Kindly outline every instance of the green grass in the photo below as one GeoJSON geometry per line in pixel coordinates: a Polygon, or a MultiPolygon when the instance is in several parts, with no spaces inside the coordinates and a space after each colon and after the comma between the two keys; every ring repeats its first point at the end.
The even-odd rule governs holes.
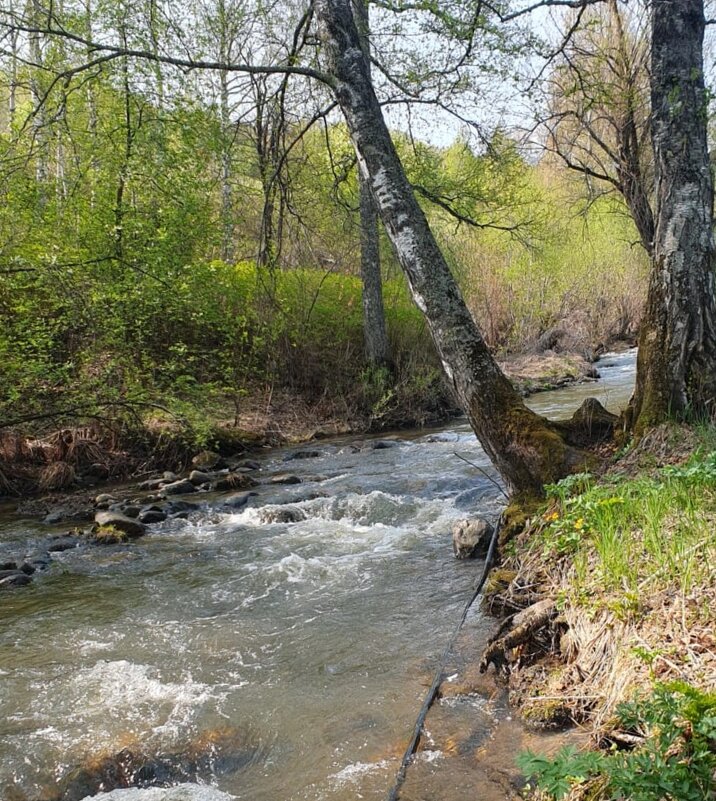
{"type": "Polygon", "coordinates": [[[663,468],[648,476],[597,482],[583,473],[546,488],[551,501],[540,533],[533,542],[533,547],[541,548],[545,559],[568,557],[574,564],[574,580],[567,591],[571,602],[579,604],[602,605],[626,613],[637,612],[650,595],[671,587],[687,595],[702,584],[713,582],[716,568],[716,452],[695,454],[684,466],[663,468]]]}

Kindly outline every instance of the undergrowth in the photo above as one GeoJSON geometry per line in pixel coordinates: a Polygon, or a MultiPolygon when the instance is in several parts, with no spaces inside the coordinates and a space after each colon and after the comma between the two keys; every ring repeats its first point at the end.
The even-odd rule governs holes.
{"type": "Polygon", "coordinates": [[[618,725],[634,739],[635,746],[629,750],[619,750],[614,746],[608,751],[579,752],[572,747],[562,748],[552,760],[527,751],[518,758],[519,767],[527,775],[533,777],[544,798],[561,800],[578,791],[579,797],[596,801],[707,801],[714,798],[714,773],[716,769],[716,694],[704,693],[683,683],[656,684],[650,696],[620,705],[617,710],[618,725]]]}
{"type": "Polygon", "coordinates": [[[713,617],[716,606],[716,460],[712,430],[692,432],[700,447],[682,464],[654,467],[632,476],[576,474],[546,488],[548,501],[516,559],[520,582],[557,599],[562,628],[562,665],[547,671],[531,668],[516,674],[514,687],[521,691],[526,715],[546,697],[564,698],[563,706],[574,719],[591,723],[601,750],[585,752],[564,748],[552,758],[526,753],[519,758],[520,769],[537,780],[533,798],[580,801],[712,801],[716,796],[716,639],[713,634],[713,617]]]}
{"type": "Polygon", "coordinates": [[[569,557],[574,567],[572,580],[566,592],[569,601],[584,606],[606,606],[621,615],[640,615],[652,593],[672,587],[687,595],[694,587],[713,582],[716,568],[716,539],[712,531],[716,518],[716,451],[706,455],[697,454],[683,466],[667,466],[650,475],[631,479],[615,478],[598,481],[588,474],[572,475],[558,484],[546,488],[552,502],[544,516],[544,526],[533,544],[547,560],[569,557]]]}

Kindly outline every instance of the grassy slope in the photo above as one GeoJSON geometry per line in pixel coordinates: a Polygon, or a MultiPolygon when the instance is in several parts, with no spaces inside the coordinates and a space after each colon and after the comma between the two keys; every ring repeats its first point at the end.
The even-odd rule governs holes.
{"type": "Polygon", "coordinates": [[[558,612],[550,625],[510,655],[514,661],[509,680],[513,699],[529,722],[545,724],[574,720],[592,727],[596,741],[613,747],[610,758],[561,755],[557,762],[526,759],[524,767],[542,774],[543,798],[621,798],[684,801],[714,798],[712,782],[679,785],[674,776],[687,763],[691,779],[716,768],[716,695],[716,655],[714,623],[716,616],[716,456],[713,430],[666,426],[654,431],[635,449],[622,455],[602,477],[572,476],[549,489],[549,498],[520,537],[508,545],[502,570],[510,585],[497,586],[491,602],[509,610],[546,598],[555,599],[558,612]],[[622,705],[636,697],[643,699],[637,717],[622,705]],[[656,773],[676,782],[673,788],[654,780],[656,773]],[[627,771],[622,785],[611,774],[627,771]],[[693,733],[700,726],[705,733],[701,740],[693,733]],[[693,752],[699,742],[701,763],[693,752]]]}

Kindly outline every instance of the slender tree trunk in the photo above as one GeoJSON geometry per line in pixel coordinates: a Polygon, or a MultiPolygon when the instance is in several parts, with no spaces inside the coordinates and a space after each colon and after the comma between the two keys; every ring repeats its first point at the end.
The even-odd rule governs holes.
{"type": "Polygon", "coordinates": [[[232,143],[228,75],[224,69],[219,74],[220,86],[221,151],[221,217],[222,237],[221,256],[223,261],[230,264],[234,259],[234,208],[232,182],[232,143]]]}
{"type": "Polygon", "coordinates": [[[385,123],[371,83],[349,0],[318,0],[316,7],[322,23],[323,37],[336,97],[342,109],[358,158],[360,169],[369,182],[381,217],[407,277],[414,300],[425,316],[446,373],[482,445],[512,491],[541,492],[544,483],[559,478],[584,463],[584,454],[568,446],[549,422],[529,410],[494,360],[466,306],[455,281],[411,189],[385,123]]]}
{"type": "MultiPolygon", "coordinates": [[[[383,298],[379,241],[378,214],[369,185],[363,174],[359,170],[360,240],[363,317],[364,337],[366,357],[370,365],[392,369],[392,360],[386,326],[383,298]]],[[[354,0],[354,14],[367,67],[369,78],[371,73],[369,36],[370,28],[368,0],[354,0]]]]}
{"type": "Polygon", "coordinates": [[[642,244],[649,256],[653,256],[654,240],[654,217],[643,171],[641,145],[637,120],[637,70],[629,53],[628,41],[621,13],[616,0],[609,0],[609,13],[616,37],[616,53],[614,69],[620,82],[624,96],[624,108],[618,123],[618,158],[616,169],[620,187],[640,237],[642,244]]]}
{"type": "MultiPolygon", "coordinates": [[[[42,73],[44,63],[41,37],[41,33],[31,33],[29,43],[30,53],[33,64],[33,68],[31,74],[30,85],[33,102],[32,126],[34,145],[36,152],[35,170],[39,201],[39,206],[43,209],[47,201],[47,189],[46,185],[49,173],[48,162],[47,124],[42,86],[39,77],[42,73]]],[[[37,0],[31,0],[31,12],[33,23],[42,26],[42,8],[37,0]]]]}
{"type": "MultiPolygon", "coordinates": [[[[18,78],[18,59],[19,51],[18,44],[19,34],[17,30],[13,29],[9,33],[10,41],[10,81],[8,103],[8,130],[12,137],[15,131],[17,100],[18,78]]],[[[11,0],[9,7],[10,15],[14,14],[14,4],[11,0]]]]}
{"type": "MultiPolygon", "coordinates": [[[[114,236],[115,256],[120,261],[124,259],[126,239],[125,234],[125,196],[132,157],[133,141],[133,128],[131,98],[131,90],[129,78],[129,65],[127,56],[123,56],[121,63],[123,92],[124,132],[124,152],[118,175],[115,197],[114,220],[114,236]]],[[[123,47],[127,48],[127,40],[126,29],[123,21],[121,31],[123,47]]]]}
{"type": "Polygon", "coordinates": [[[703,0],[653,0],[651,7],[652,45],[651,68],[652,130],[655,163],[657,210],[654,255],[645,314],[640,334],[636,389],[629,413],[637,433],[670,417],[713,415],[716,396],[716,301],[714,292],[713,187],[707,145],[707,101],[703,72],[703,40],[705,25],[703,0]]]}

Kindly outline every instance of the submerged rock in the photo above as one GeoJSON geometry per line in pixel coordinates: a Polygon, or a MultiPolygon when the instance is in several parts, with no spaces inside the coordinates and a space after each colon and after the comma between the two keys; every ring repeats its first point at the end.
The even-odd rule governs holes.
{"type": "Polygon", "coordinates": [[[258,493],[249,491],[250,492],[245,492],[235,493],[226,497],[222,502],[224,506],[226,506],[235,509],[241,508],[247,504],[250,498],[256,496],[258,493]]]}
{"type": "Polygon", "coordinates": [[[58,538],[48,545],[48,552],[55,553],[73,549],[78,547],[80,543],[78,538],[70,535],[58,538]]]}
{"type": "Polygon", "coordinates": [[[459,520],[454,523],[452,532],[453,540],[453,549],[455,557],[459,559],[473,558],[486,555],[489,546],[489,542],[493,532],[493,527],[487,520],[480,518],[459,520]]]}
{"type": "Polygon", "coordinates": [[[283,507],[265,507],[259,510],[258,515],[260,522],[265,524],[278,523],[293,523],[302,521],[306,519],[306,514],[300,509],[294,506],[285,506],[283,507]]]}
{"type": "Polygon", "coordinates": [[[301,450],[288,454],[284,459],[284,461],[289,461],[316,458],[323,456],[325,454],[321,451],[317,450],[301,450]]]}
{"type": "Polygon", "coordinates": [[[253,763],[262,753],[261,747],[249,742],[243,732],[229,727],[204,732],[194,739],[170,750],[158,753],[147,750],[139,745],[127,747],[115,753],[102,753],[89,757],[85,763],[72,769],[61,778],[55,791],[48,796],[53,801],[83,801],[88,798],[110,798],[114,801],[125,801],[125,799],[175,801],[221,801],[230,796],[166,795],[180,790],[181,784],[210,780],[217,776],[230,774],[253,763]],[[124,788],[153,788],[130,791],[124,788]],[[100,791],[113,791],[97,796],[100,791]]]}

